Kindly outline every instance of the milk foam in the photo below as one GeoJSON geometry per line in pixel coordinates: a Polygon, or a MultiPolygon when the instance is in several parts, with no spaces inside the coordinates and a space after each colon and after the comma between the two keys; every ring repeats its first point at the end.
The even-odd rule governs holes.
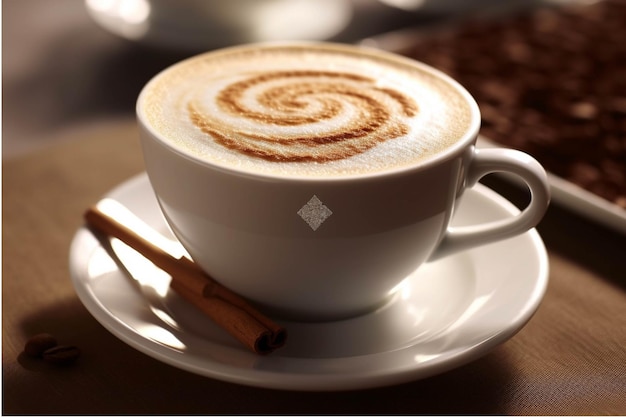
{"type": "Polygon", "coordinates": [[[233,48],[202,55],[182,62],[162,72],[147,85],[139,99],[139,110],[153,129],[172,145],[183,152],[215,164],[250,172],[301,177],[341,176],[383,171],[411,165],[432,157],[457,142],[473,128],[476,110],[461,89],[420,66],[376,52],[361,52],[355,47],[334,47],[326,45],[288,46],[273,45],[233,48]]]}

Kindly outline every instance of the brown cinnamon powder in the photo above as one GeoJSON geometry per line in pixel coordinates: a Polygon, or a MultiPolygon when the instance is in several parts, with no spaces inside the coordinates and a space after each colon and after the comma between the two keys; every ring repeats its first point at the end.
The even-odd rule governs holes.
{"type": "Polygon", "coordinates": [[[398,91],[387,88],[376,87],[374,79],[354,74],[324,71],[279,71],[259,75],[231,84],[222,90],[216,98],[217,105],[227,113],[266,125],[285,126],[304,126],[327,120],[331,120],[342,113],[344,106],[351,106],[357,114],[338,129],[295,135],[266,134],[229,125],[218,119],[201,111],[199,104],[192,102],[188,103],[188,110],[192,123],[218,143],[232,150],[271,161],[294,162],[316,161],[321,162],[343,159],[363,152],[384,141],[408,134],[409,127],[396,119],[388,103],[381,96],[398,104],[404,116],[414,116],[418,110],[417,104],[409,97],[398,91]],[[243,96],[259,84],[263,87],[254,97],[257,103],[262,107],[262,111],[249,109],[243,96]],[[313,111],[308,110],[309,100],[314,100],[316,105],[313,111]],[[320,81],[311,81],[312,77],[320,81]]]}

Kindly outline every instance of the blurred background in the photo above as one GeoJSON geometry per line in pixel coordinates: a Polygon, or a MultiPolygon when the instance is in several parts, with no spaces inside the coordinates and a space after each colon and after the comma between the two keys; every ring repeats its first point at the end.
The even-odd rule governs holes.
{"type": "Polygon", "coordinates": [[[477,100],[482,114],[481,138],[530,153],[555,175],[553,198],[626,232],[626,77],[626,0],[53,0],[6,0],[2,2],[3,111],[2,156],[4,160],[63,141],[74,140],[121,129],[134,139],[134,105],[142,86],[159,71],[184,58],[213,49],[242,43],[290,40],[330,41],[371,46],[405,55],[443,70],[465,86],[477,100]]]}
{"type": "Polygon", "coordinates": [[[70,138],[85,136],[96,126],[133,119],[135,100],[142,86],[156,73],[178,60],[211,49],[246,42],[283,40],[323,40],[351,43],[366,43],[375,36],[404,28],[432,28],[474,15],[507,12],[532,5],[534,0],[189,0],[4,0],[2,6],[3,123],[2,132],[2,157],[6,159],[70,138]]]}

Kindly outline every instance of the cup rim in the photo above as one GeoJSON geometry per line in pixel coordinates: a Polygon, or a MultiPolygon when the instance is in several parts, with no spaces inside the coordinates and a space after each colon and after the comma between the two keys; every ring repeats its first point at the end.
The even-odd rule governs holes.
{"type": "Polygon", "coordinates": [[[311,183],[318,182],[335,182],[367,180],[400,176],[415,172],[421,171],[455,157],[470,145],[474,144],[478,136],[481,122],[481,116],[479,107],[476,101],[466,88],[453,78],[442,71],[422,62],[396,54],[364,45],[355,45],[316,41],[269,41],[237,45],[218,49],[198,54],[182,60],[161,70],[150,79],[143,87],[138,96],[135,107],[137,120],[140,126],[148,132],[151,138],[163,146],[170,152],[199,165],[236,176],[269,181],[311,183]],[[443,150],[428,158],[413,164],[369,172],[354,173],[331,176],[317,176],[309,175],[305,176],[276,174],[265,172],[239,169],[215,163],[195,155],[175,146],[148,122],[143,104],[146,95],[152,84],[165,74],[192,61],[203,59],[208,56],[234,52],[238,50],[246,50],[266,47],[309,47],[328,50],[344,51],[379,57],[405,65],[417,67],[442,80],[455,89],[466,101],[470,110],[470,123],[468,128],[457,141],[443,150]]]}

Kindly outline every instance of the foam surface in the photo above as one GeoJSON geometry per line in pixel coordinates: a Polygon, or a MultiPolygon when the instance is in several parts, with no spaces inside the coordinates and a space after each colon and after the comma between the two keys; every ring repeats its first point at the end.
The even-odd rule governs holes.
{"type": "Polygon", "coordinates": [[[235,48],[202,55],[182,62],[161,73],[148,84],[140,97],[139,108],[147,121],[167,141],[182,151],[215,164],[246,171],[278,175],[315,177],[339,176],[382,171],[410,165],[433,156],[452,145],[469,132],[475,122],[473,104],[457,86],[419,66],[375,52],[354,52],[357,48],[312,45],[304,47],[274,45],[265,47],[235,48]]]}

